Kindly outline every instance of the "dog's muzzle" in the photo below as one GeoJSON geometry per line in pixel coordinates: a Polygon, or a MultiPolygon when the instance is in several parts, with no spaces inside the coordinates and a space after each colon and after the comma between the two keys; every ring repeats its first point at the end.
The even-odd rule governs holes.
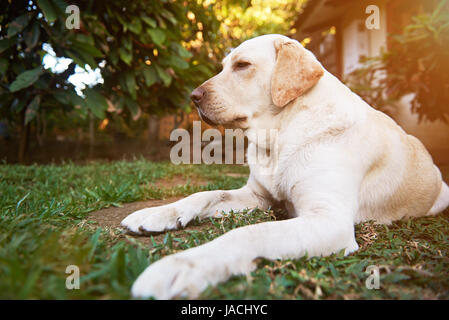
{"type": "Polygon", "coordinates": [[[208,124],[213,126],[217,124],[206,116],[204,114],[201,108],[199,107],[197,107],[197,108],[200,118],[208,124]]]}
{"type": "Polygon", "coordinates": [[[199,114],[200,118],[208,124],[211,125],[216,125],[216,123],[207,117],[201,107],[201,103],[204,101],[204,97],[205,97],[207,93],[205,89],[200,86],[199,88],[194,89],[190,96],[190,97],[197,109],[199,114]]]}

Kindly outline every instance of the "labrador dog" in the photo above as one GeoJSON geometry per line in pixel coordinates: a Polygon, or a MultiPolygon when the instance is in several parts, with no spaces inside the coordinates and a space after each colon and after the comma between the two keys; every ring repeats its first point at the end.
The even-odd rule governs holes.
{"type": "Polygon", "coordinates": [[[359,249],[355,237],[354,225],[367,220],[388,224],[395,220],[437,214],[449,206],[449,189],[425,148],[419,140],[405,132],[388,116],[372,108],[335,77],[324,69],[314,56],[298,42],[282,35],[264,35],[244,42],[223,59],[223,70],[194,90],[191,96],[202,118],[209,123],[245,129],[249,140],[247,156],[250,167],[250,174],[247,184],[239,190],[200,192],[168,205],[140,210],[122,220],[123,227],[134,233],[143,234],[180,228],[196,217],[203,218],[220,216],[220,212],[236,211],[249,208],[266,209],[276,203],[284,203],[291,219],[268,222],[237,228],[206,244],[165,257],[150,265],[137,279],[132,287],[132,296],[165,299],[181,296],[195,298],[207,287],[224,281],[233,275],[246,274],[255,269],[255,258],[280,259],[330,255],[343,249],[346,255],[359,249]],[[262,140],[255,137],[261,129],[278,131],[276,135],[262,140]],[[260,148],[270,155],[267,161],[253,161],[260,148]]]}

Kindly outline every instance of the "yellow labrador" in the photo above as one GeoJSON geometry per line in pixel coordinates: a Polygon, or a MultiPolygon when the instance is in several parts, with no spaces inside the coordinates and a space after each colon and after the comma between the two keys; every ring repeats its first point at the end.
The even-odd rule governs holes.
{"type": "Polygon", "coordinates": [[[344,249],[346,255],[358,249],[354,233],[354,224],[369,220],[385,223],[404,218],[438,214],[449,205],[449,191],[431,157],[419,140],[407,134],[389,117],[371,107],[322,67],[313,55],[296,41],[281,35],[266,35],[246,41],[230,53],[223,61],[223,70],[196,89],[191,96],[204,120],[212,123],[247,129],[249,141],[248,158],[251,173],[246,186],[237,190],[200,192],[168,205],[136,211],[122,221],[122,226],[135,233],[158,232],[184,226],[195,217],[205,218],[215,216],[217,212],[250,208],[266,209],[274,203],[283,202],[292,218],[287,220],[263,223],[237,228],[206,244],[163,258],[149,266],[137,279],[132,288],[133,296],[167,299],[177,296],[195,297],[206,287],[228,279],[231,275],[248,273],[255,268],[254,260],[259,257],[270,259],[298,258],[306,254],[313,256],[328,255],[344,249]],[[276,129],[278,134],[261,143],[255,138],[258,129],[276,129]],[[252,161],[260,148],[274,150],[266,161],[252,161]]]}

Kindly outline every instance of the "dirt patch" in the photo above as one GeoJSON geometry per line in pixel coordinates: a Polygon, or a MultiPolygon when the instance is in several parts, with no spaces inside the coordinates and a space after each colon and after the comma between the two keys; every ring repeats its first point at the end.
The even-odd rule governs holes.
{"type": "Polygon", "coordinates": [[[167,179],[160,179],[154,182],[153,185],[157,188],[171,188],[179,186],[182,186],[186,184],[198,186],[207,186],[209,182],[206,180],[195,177],[190,177],[186,179],[187,178],[180,175],[176,175],[172,177],[167,179]]]}
{"type": "Polygon", "coordinates": [[[142,201],[124,204],[122,207],[111,207],[97,211],[91,213],[88,218],[93,221],[97,222],[100,227],[107,227],[120,228],[120,222],[128,215],[136,211],[141,209],[164,205],[173,202],[182,198],[183,197],[174,197],[169,199],[159,200],[154,200],[142,201]]]}
{"type": "Polygon", "coordinates": [[[226,173],[225,175],[229,177],[233,177],[237,178],[242,177],[248,177],[249,175],[250,174],[236,173],[226,173]]]}
{"type": "MultiPolygon", "coordinates": [[[[149,200],[123,204],[123,207],[112,207],[93,212],[89,214],[88,219],[97,223],[99,227],[108,228],[121,229],[120,223],[125,217],[134,212],[141,209],[164,205],[181,199],[184,197],[172,197],[162,200],[149,200]]],[[[168,189],[187,184],[198,186],[204,186],[208,185],[209,181],[195,177],[191,177],[187,178],[180,175],[174,175],[172,178],[160,179],[151,184],[153,187],[161,189],[168,189]]],[[[208,221],[207,221],[198,225],[191,225],[187,227],[187,230],[201,230],[211,228],[212,224],[208,221]]],[[[172,237],[185,238],[189,235],[183,230],[172,231],[172,237]]],[[[151,244],[151,238],[146,236],[141,236],[133,235],[137,240],[145,244],[151,244]]],[[[152,235],[157,243],[162,242],[165,236],[165,233],[152,235]]]]}
{"type": "MultiPolygon", "coordinates": [[[[134,212],[141,209],[164,205],[178,200],[184,197],[172,197],[164,200],[150,200],[124,204],[122,207],[112,207],[93,212],[88,216],[88,220],[96,222],[100,228],[120,228],[120,223],[125,217],[134,212]]],[[[172,231],[172,238],[178,238],[185,239],[190,235],[185,231],[199,231],[213,228],[212,223],[208,220],[207,220],[199,224],[187,226],[186,230],[180,230],[172,231]]],[[[141,236],[133,235],[132,237],[136,238],[140,242],[146,245],[151,244],[151,238],[146,236],[141,236]]],[[[162,243],[166,233],[159,234],[153,235],[154,240],[158,243],[162,243]]]]}

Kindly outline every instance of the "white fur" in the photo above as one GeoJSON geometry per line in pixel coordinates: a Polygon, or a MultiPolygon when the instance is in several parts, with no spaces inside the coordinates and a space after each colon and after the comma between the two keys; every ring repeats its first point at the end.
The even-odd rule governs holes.
{"type": "Polygon", "coordinates": [[[288,220],[262,223],[238,228],[204,245],[165,257],[151,265],[139,276],[132,288],[132,296],[168,299],[178,296],[195,297],[208,286],[228,279],[231,275],[249,273],[254,267],[253,260],[259,257],[275,259],[328,255],[343,250],[348,254],[358,249],[354,233],[354,223],[370,220],[386,223],[405,217],[414,217],[441,212],[449,205],[449,190],[424,147],[416,138],[408,135],[387,116],[373,109],[326,70],[313,88],[284,107],[276,109],[271,100],[270,81],[277,55],[273,43],[277,39],[291,40],[279,35],[268,35],[247,41],[233,51],[224,61],[223,71],[203,84],[209,91],[210,99],[203,110],[209,119],[226,124],[232,124],[232,119],[244,116],[247,120],[237,125],[248,130],[249,135],[248,160],[251,172],[246,186],[238,190],[201,192],[171,204],[135,212],[122,221],[122,225],[133,232],[157,232],[184,226],[197,215],[202,218],[220,215],[221,211],[238,210],[258,207],[264,210],[276,202],[283,202],[292,218],[288,220]],[[279,134],[267,144],[257,145],[251,132],[261,128],[278,129],[279,134]],[[275,158],[263,164],[254,160],[258,148],[268,147],[278,151],[275,158]],[[235,72],[231,69],[235,58],[250,60],[252,65],[247,70],[235,72]]]}

